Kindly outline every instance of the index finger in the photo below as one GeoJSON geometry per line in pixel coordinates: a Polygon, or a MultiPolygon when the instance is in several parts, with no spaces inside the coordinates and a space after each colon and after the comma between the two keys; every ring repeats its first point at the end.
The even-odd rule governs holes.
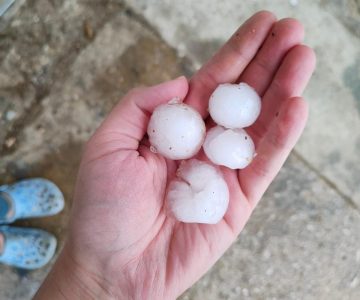
{"type": "Polygon", "coordinates": [[[204,118],[207,114],[207,109],[209,97],[213,91],[219,84],[224,83],[235,82],[242,72],[253,58],[263,43],[266,37],[276,20],[276,17],[271,13],[267,11],[260,11],[247,20],[212,58],[194,75],[190,81],[190,90],[185,102],[198,110],[204,118]]]}

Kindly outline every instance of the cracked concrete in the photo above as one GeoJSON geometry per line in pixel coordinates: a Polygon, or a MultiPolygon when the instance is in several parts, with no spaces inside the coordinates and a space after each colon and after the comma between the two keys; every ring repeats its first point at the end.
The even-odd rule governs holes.
{"type": "MultiPolygon", "coordinates": [[[[150,0],[120,1],[112,0],[82,1],[70,0],[60,1],[44,0],[18,1],[0,21],[0,184],[31,176],[43,176],[56,182],[64,192],[67,204],[64,211],[56,217],[17,222],[22,226],[32,226],[46,229],[58,237],[61,245],[66,233],[74,180],[83,144],[121,96],[134,86],[154,84],[182,74],[189,76],[211,55],[248,16],[260,9],[272,9],[279,17],[295,16],[303,22],[307,31],[306,42],[313,46],[318,55],[318,67],[305,94],[311,105],[310,119],[304,135],[293,154],[267,193],[240,237],[227,253],[199,282],[183,295],[180,299],[354,299],[360,299],[360,155],[360,62],[360,27],[359,0],[335,1],[270,1],[262,0],[243,3],[233,0],[222,2],[214,1],[164,1],[150,0]]],[[[0,265],[0,299],[30,299],[51,266],[31,273],[0,265]]]]}

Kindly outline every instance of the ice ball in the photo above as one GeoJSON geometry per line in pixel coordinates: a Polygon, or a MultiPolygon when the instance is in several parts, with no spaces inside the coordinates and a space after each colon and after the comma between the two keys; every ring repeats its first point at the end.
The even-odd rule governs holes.
{"type": "Polygon", "coordinates": [[[221,126],[216,126],[211,129],[207,133],[203,147],[205,153],[209,160],[218,165],[222,165],[232,169],[243,169],[251,162],[255,154],[255,147],[251,138],[244,129],[228,129],[221,126]]]}
{"type": "Polygon", "coordinates": [[[186,104],[170,102],[170,103],[160,105],[153,112],[149,122],[147,131],[152,149],[167,158],[175,160],[190,158],[196,154],[201,147],[204,140],[206,130],[204,121],[199,113],[194,109],[186,104]]]}
{"type": "Polygon", "coordinates": [[[207,163],[195,159],[191,159],[182,163],[179,168],[177,173],[177,177],[171,181],[168,187],[166,199],[168,206],[177,220],[188,223],[197,223],[216,224],[222,219],[227,209],[229,201],[229,192],[228,187],[220,171],[215,167],[207,163]]]}
{"type": "Polygon", "coordinates": [[[213,120],[219,125],[221,125],[227,128],[244,128],[253,124],[260,114],[261,106],[261,99],[254,89],[246,83],[234,84],[227,84],[220,84],[215,90],[211,96],[209,102],[209,112],[213,120]]]}

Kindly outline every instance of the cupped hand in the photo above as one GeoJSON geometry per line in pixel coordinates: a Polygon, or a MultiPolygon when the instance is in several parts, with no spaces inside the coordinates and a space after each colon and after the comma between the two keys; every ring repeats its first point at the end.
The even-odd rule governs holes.
{"type": "Polygon", "coordinates": [[[79,286],[83,285],[89,295],[121,299],[174,299],[189,287],[205,273],[234,241],[246,223],[254,208],[276,175],[298,139],[305,125],[307,117],[307,104],[300,96],[314,70],[315,56],[311,49],[301,44],[304,35],[302,25],[294,19],[283,19],[278,22],[270,12],[259,12],[246,21],[212,59],[201,68],[189,81],[183,77],[156,86],[132,90],[120,101],[87,144],[78,175],[71,219],[69,237],[60,259],[66,260],[69,268],[73,265],[79,270],[79,286]],[[176,164],[150,151],[144,140],[150,115],[156,106],[178,96],[206,117],[209,96],[219,83],[246,81],[262,96],[262,112],[255,124],[247,129],[256,144],[257,155],[247,168],[239,171],[221,168],[230,190],[230,201],[228,211],[222,220],[215,225],[181,223],[166,214],[164,203],[167,180],[175,172],[176,164]],[[97,289],[85,285],[90,282],[99,288],[97,289]],[[82,276],[89,278],[82,280],[82,276]]]}

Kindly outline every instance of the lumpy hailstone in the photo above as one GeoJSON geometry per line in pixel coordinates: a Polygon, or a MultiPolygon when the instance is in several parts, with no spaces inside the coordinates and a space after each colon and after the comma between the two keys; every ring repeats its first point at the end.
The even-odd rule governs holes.
{"type": "Polygon", "coordinates": [[[255,147],[251,138],[244,129],[227,129],[221,126],[216,126],[208,131],[203,147],[206,155],[214,164],[225,166],[232,169],[244,169],[252,160],[255,153],[255,147]]]}
{"type": "Polygon", "coordinates": [[[209,112],[213,120],[218,124],[228,128],[242,128],[247,127],[254,123],[260,114],[261,106],[261,99],[254,89],[244,82],[239,84],[220,84],[215,90],[211,96],[209,102],[209,112]]]}
{"type": "Polygon", "coordinates": [[[176,218],[180,221],[190,223],[197,223],[216,224],[222,219],[227,209],[229,201],[229,191],[226,183],[221,173],[213,166],[195,159],[190,160],[182,163],[177,173],[177,178],[171,181],[168,187],[167,194],[167,202],[170,209],[176,218]]]}
{"type": "Polygon", "coordinates": [[[206,128],[203,120],[199,113],[188,105],[181,103],[175,103],[171,102],[169,103],[158,106],[154,111],[150,119],[147,131],[152,148],[155,151],[170,159],[176,160],[189,158],[195,155],[199,150],[204,140],[206,128]]]}

